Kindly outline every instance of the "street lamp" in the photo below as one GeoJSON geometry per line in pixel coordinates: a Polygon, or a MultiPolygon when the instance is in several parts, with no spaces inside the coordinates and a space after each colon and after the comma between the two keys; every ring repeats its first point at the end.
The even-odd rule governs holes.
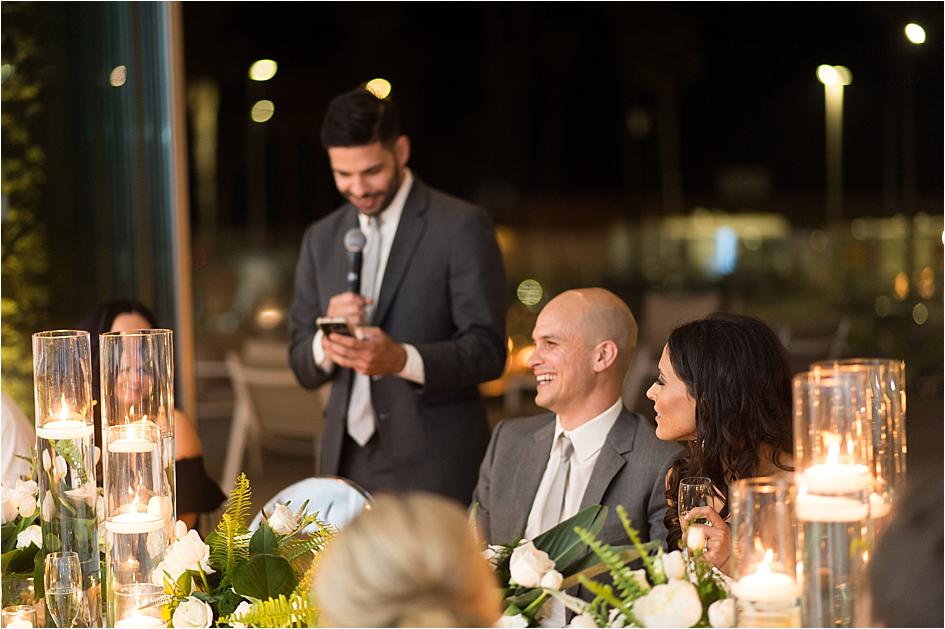
{"type": "Polygon", "coordinates": [[[817,78],[824,85],[825,93],[826,125],[826,162],[827,208],[828,222],[839,222],[842,217],[842,126],[843,92],[844,87],[852,83],[852,75],[849,69],[843,66],[822,65],[817,68],[817,78]]]}

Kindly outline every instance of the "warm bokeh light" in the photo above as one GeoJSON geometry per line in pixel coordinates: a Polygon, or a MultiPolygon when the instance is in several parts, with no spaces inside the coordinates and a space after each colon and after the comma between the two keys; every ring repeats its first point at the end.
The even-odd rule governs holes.
{"type": "Polygon", "coordinates": [[[910,23],[905,26],[904,31],[907,38],[911,43],[918,45],[925,43],[926,39],[926,33],[922,26],[915,23],[910,23]]]}
{"type": "Polygon", "coordinates": [[[273,78],[277,72],[278,68],[278,64],[274,60],[268,59],[262,59],[255,62],[250,66],[249,73],[250,80],[259,81],[267,81],[273,78]]]}
{"type": "Polygon", "coordinates": [[[925,324],[927,322],[929,314],[928,309],[923,303],[917,303],[914,307],[912,312],[912,316],[915,323],[920,326],[925,324]]]}
{"type": "Polygon", "coordinates": [[[254,104],[251,110],[251,118],[254,122],[261,123],[265,122],[271,119],[274,114],[274,103],[270,100],[260,100],[254,104]]]}
{"type": "Polygon", "coordinates": [[[125,85],[127,78],[127,69],[125,65],[118,65],[110,72],[109,81],[110,85],[114,87],[119,87],[125,85]]]}
{"type": "Polygon", "coordinates": [[[852,74],[849,69],[844,66],[821,65],[817,69],[817,78],[823,84],[829,86],[842,85],[844,86],[852,83],[852,74]]]}
{"type": "Polygon", "coordinates": [[[0,67],[0,81],[5,82],[8,77],[12,74],[13,70],[13,66],[10,64],[3,64],[0,67]]]}
{"type": "Polygon", "coordinates": [[[256,312],[255,318],[257,326],[261,329],[266,330],[272,330],[278,327],[285,319],[285,311],[277,307],[265,307],[256,312]]]}
{"type": "Polygon", "coordinates": [[[889,315],[891,308],[891,301],[887,296],[883,295],[876,298],[874,305],[874,310],[879,317],[885,317],[889,315]]]}
{"type": "Polygon", "coordinates": [[[908,296],[909,292],[909,278],[905,272],[899,272],[895,277],[893,287],[894,296],[901,301],[905,300],[908,296]]]}
{"type": "Polygon", "coordinates": [[[541,302],[543,294],[543,289],[540,283],[533,279],[525,279],[518,286],[516,292],[517,297],[522,304],[529,307],[534,306],[541,302]]]}
{"type": "Polygon", "coordinates": [[[535,345],[527,345],[518,351],[515,356],[515,363],[520,369],[529,370],[528,362],[535,349],[535,345]]]}
{"type": "Polygon", "coordinates": [[[935,276],[933,268],[930,266],[926,266],[919,272],[919,279],[917,283],[920,296],[924,299],[931,299],[935,293],[935,276]]]}
{"type": "Polygon", "coordinates": [[[365,88],[378,98],[383,100],[389,97],[392,89],[391,83],[385,79],[381,78],[376,78],[369,81],[365,84],[365,88]]]}

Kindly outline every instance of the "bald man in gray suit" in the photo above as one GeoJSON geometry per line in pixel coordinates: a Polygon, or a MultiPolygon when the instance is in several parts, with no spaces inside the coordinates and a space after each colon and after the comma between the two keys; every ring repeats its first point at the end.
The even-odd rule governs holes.
{"type": "MultiPolygon", "coordinates": [[[[523,537],[531,539],[591,504],[623,505],[643,540],[665,540],[666,532],[663,521],[666,505],[664,487],[667,470],[681,452],[678,444],[658,440],[649,421],[625,408],[619,394],[636,346],[637,326],[629,307],[613,293],[597,288],[570,290],[552,299],[540,313],[533,332],[536,349],[528,361],[538,380],[536,403],[552,412],[528,418],[503,420],[495,429],[482,465],[474,497],[481,533],[491,543],[509,543],[523,537]]],[[[607,544],[630,543],[617,517],[611,513],[599,537],[607,544]]]]}

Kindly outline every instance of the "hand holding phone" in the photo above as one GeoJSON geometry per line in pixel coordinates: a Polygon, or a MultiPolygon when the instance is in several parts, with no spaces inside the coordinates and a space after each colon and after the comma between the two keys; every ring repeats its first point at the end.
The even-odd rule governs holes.
{"type": "Polygon", "coordinates": [[[318,327],[326,337],[332,333],[355,337],[354,331],[351,327],[346,318],[342,317],[320,317],[315,321],[318,327]]]}

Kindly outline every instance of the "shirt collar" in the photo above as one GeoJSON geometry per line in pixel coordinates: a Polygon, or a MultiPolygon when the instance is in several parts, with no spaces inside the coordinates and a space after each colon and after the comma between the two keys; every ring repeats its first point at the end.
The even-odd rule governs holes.
{"type": "Polygon", "coordinates": [[[573,430],[569,431],[563,429],[560,423],[560,418],[556,416],[555,423],[555,431],[553,443],[557,444],[559,435],[566,434],[572,443],[578,461],[585,462],[598,453],[603,446],[610,431],[617,419],[622,409],[622,399],[618,398],[614,404],[602,413],[573,430]]]}
{"type": "MultiPolygon", "coordinates": [[[[412,173],[409,168],[405,168],[403,179],[397,192],[389,204],[380,214],[384,226],[395,226],[398,224],[404,208],[405,203],[413,184],[414,180],[412,173]]],[[[367,232],[369,217],[362,213],[358,212],[357,216],[361,230],[367,232]]]]}

